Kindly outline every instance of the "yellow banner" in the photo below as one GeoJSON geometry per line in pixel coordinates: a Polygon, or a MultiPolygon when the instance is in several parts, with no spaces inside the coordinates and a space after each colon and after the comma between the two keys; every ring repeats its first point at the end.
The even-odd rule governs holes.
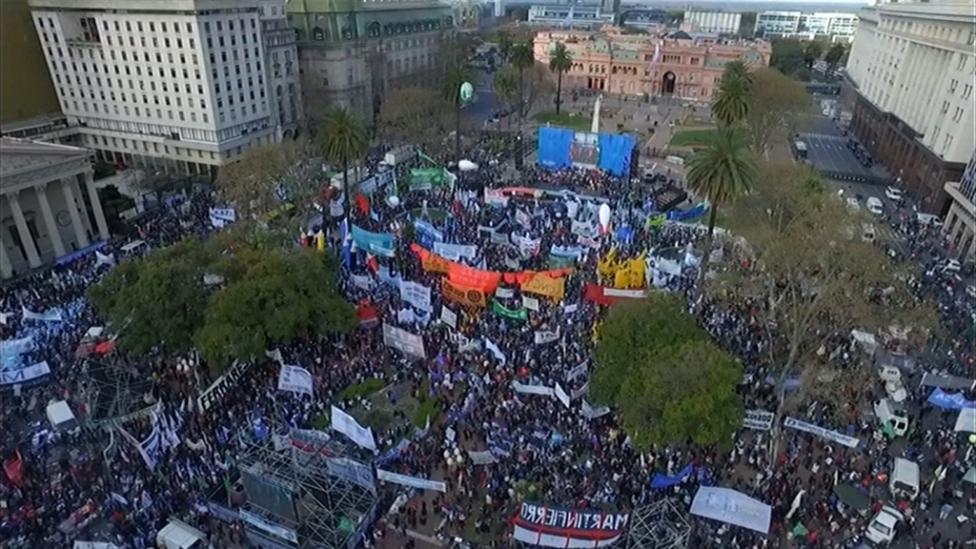
{"type": "Polygon", "coordinates": [[[430,252],[422,261],[422,267],[425,271],[446,274],[449,272],[451,261],[439,255],[430,252]]]}
{"type": "Polygon", "coordinates": [[[487,303],[485,293],[479,289],[455,284],[444,278],[442,281],[442,294],[445,299],[456,302],[464,306],[473,307],[485,307],[487,303]]]}
{"type": "Polygon", "coordinates": [[[614,274],[614,287],[619,289],[636,288],[643,288],[645,284],[645,278],[646,266],[644,254],[638,257],[621,263],[614,274]]]}
{"type": "Polygon", "coordinates": [[[614,248],[599,260],[597,267],[598,274],[602,277],[613,277],[618,267],[616,259],[617,255],[617,249],[614,248]]]}
{"type": "Polygon", "coordinates": [[[532,293],[549,297],[556,301],[562,300],[565,293],[565,277],[553,278],[544,274],[539,274],[529,280],[520,287],[523,292],[532,293]]]}

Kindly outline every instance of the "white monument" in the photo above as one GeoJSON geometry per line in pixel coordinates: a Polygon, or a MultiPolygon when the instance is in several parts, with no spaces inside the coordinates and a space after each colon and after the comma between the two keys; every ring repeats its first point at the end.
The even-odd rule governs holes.
{"type": "Polygon", "coordinates": [[[600,111],[601,104],[602,98],[602,94],[597,97],[595,102],[594,107],[591,126],[591,133],[599,133],[600,111]]]}

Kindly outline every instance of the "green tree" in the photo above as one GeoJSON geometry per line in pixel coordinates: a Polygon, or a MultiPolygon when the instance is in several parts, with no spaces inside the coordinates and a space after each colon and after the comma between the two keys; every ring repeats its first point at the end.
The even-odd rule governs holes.
{"type": "Polygon", "coordinates": [[[600,329],[600,339],[595,350],[596,367],[590,382],[591,395],[597,403],[614,405],[623,428],[640,449],[653,444],[686,443],[729,445],[735,430],[741,425],[742,409],[734,389],[742,378],[741,368],[732,357],[717,348],[710,340],[708,335],[686,311],[682,300],[674,295],[657,293],[647,299],[615,306],[600,329]]]}
{"type": "Polygon", "coordinates": [[[499,30],[497,33],[497,41],[500,55],[504,63],[508,61],[512,45],[512,39],[510,34],[504,30],[499,30]]]}
{"type": "Polygon", "coordinates": [[[825,62],[829,65],[828,73],[832,73],[836,67],[848,53],[848,48],[842,43],[838,42],[833,44],[827,52],[824,57],[825,62]]]}
{"type": "Polygon", "coordinates": [[[554,48],[550,53],[549,62],[549,69],[557,74],[557,88],[555,98],[556,115],[560,114],[562,81],[563,74],[572,68],[572,56],[568,51],[564,43],[560,42],[556,42],[554,48]]]}
{"type": "Polygon", "coordinates": [[[794,76],[802,69],[806,66],[805,63],[804,50],[802,44],[797,39],[779,39],[772,42],[772,52],[770,62],[770,66],[775,68],[784,74],[790,76],[794,76]]]}
{"type": "Polygon", "coordinates": [[[754,159],[748,147],[748,143],[743,131],[732,128],[719,128],[710,140],[708,146],[698,150],[688,161],[687,180],[688,186],[697,196],[705,198],[709,201],[708,239],[712,240],[718,207],[728,204],[741,195],[748,193],[755,178],[756,169],[754,159]]]}
{"type": "Polygon", "coordinates": [[[332,256],[305,249],[292,248],[267,251],[243,250],[237,254],[242,273],[211,297],[207,305],[205,323],[192,339],[210,364],[225,366],[233,359],[246,360],[259,356],[276,345],[291,342],[296,336],[348,331],[356,325],[353,308],[341,297],[336,286],[336,265],[332,256]]]}
{"type": "Polygon", "coordinates": [[[510,126],[512,116],[518,103],[518,83],[516,71],[511,66],[507,66],[496,72],[493,81],[493,86],[496,96],[505,104],[509,107],[510,114],[507,117],[510,126]]]}
{"type": "Polygon", "coordinates": [[[418,87],[409,87],[391,92],[382,106],[379,117],[380,134],[389,142],[409,143],[418,145],[424,150],[434,150],[436,146],[441,144],[445,136],[450,132],[451,124],[449,115],[450,105],[441,94],[432,93],[429,89],[418,87]]]}
{"type": "Polygon", "coordinates": [[[807,43],[803,51],[804,60],[808,68],[812,68],[814,63],[823,55],[824,49],[823,44],[815,39],[807,43]]]}
{"type": "Polygon", "coordinates": [[[346,109],[342,108],[335,108],[326,113],[320,133],[320,144],[323,156],[329,161],[337,163],[343,169],[343,193],[346,203],[346,210],[348,213],[351,197],[348,176],[349,168],[351,164],[364,156],[368,150],[369,142],[366,128],[358,117],[346,109]]]}
{"type": "Polygon", "coordinates": [[[239,215],[246,218],[265,213],[280,203],[277,193],[279,187],[288,196],[296,200],[317,192],[321,182],[317,167],[310,159],[316,155],[307,139],[300,139],[248,149],[238,160],[220,167],[216,183],[220,197],[235,207],[239,215]]]}
{"type": "Polygon", "coordinates": [[[751,78],[744,65],[737,61],[726,64],[719,86],[718,91],[712,104],[712,113],[722,126],[731,127],[746,117],[750,106],[749,98],[752,91],[752,83],[751,78]]]}
{"type": "MultiPolygon", "coordinates": [[[[737,247],[718,276],[705,287],[718,301],[752,299],[757,325],[766,332],[768,363],[776,366],[775,390],[779,398],[774,421],[774,440],[778,440],[779,428],[786,403],[786,380],[795,376],[808,380],[816,377],[820,363],[818,352],[832,337],[848,337],[851,329],[900,332],[905,329],[913,333],[912,340],[921,341],[936,327],[937,317],[934,308],[914,297],[907,283],[913,276],[910,266],[894,264],[876,245],[861,240],[862,225],[871,221],[849,211],[811,169],[790,164],[774,165],[762,163],[750,199],[734,203],[726,212],[730,229],[747,244],[737,247]]],[[[777,448],[774,443],[770,448],[774,456],[777,448]]]]}
{"type": "Polygon", "coordinates": [[[518,111],[520,123],[525,114],[525,70],[530,68],[534,65],[534,60],[531,43],[526,42],[521,42],[512,46],[511,50],[510,63],[515,67],[518,72],[518,84],[519,94],[518,111]]]}
{"type": "Polygon", "coordinates": [[[744,121],[751,134],[753,150],[757,156],[763,156],[773,142],[787,141],[812,121],[814,105],[810,96],[803,85],[772,68],[763,68],[752,74],[753,83],[751,95],[748,99],[750,106],[746,114],[744,121]]]}

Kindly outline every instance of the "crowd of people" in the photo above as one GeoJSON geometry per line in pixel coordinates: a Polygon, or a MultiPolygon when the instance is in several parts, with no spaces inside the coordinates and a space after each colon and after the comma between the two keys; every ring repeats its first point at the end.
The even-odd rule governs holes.
{"type": "MultiPolygon", "coordinates": [[[[251,364],[213,404],[197,398],[214,381],[196,357],[132,357],[117,349],[98,364],[152,380],[152,411],[111,425],[59,433],[41,418],[46,403],[65,399],[84,424],[90,412],[92,361],[76,357],[77,345],[90,327],[104,325],[84,295],[115,263],[145,254],[190,235],[205,236],[214,229],[207,215],[214,201],[209,190],[197,190],[141,217],[131,229],[99,250],[3,286],[0,312],[59,310],[60,322],[4,317],[0,340],[32,337],[37,345],[21,358],[27,363],[47,361],[52,373],[34,386],[3,388],[0,437],[4,459],[21,467],[0,481],[0,546],[53,547],[91,538],[138,549],[153,545],[156,532],[173,516],[200,527],[216,547],[246,547],[243,522],[215,516],[207,503],[237,479],[239,454],[248,444],[271,445],[295,429],[314,429],[334,404],[364,421],[370,408],[385,405],[394,413],[376,426],[377,455],[367,454],[333,432],[359,460],[376,459],[399,474],[445,482],[445,492],[407,489],[387,482],[380,487],[378,517],[357,542],[380,548],[436,542],[484,547],[515,546],[510,520],[525,501],[566,508],[630,513],[663,499],[671,499],[691,523],[688,547],[836,547],[859,542],[868,521],[883,504],[897,505],[905,515],[896,539],[900,547],[957,548],[973,536],[974,489],[961,480],[976,460],[966,434],[953,431],[955,416],[925,403],[931,388],[907,382],[913,428],[905,439],[890,441],[871,417],[832,427],[834,402],[813,402],[802,419],[861,439],[855,449],[799,431],[785,430],[781,452],[769,459],[767,431],[742,428],[730,453],[685,444],[637,450],[611,413],[582,412],[597,325],[607,309],[584,297],[585,283],[601,284],[598,263],[613,248],[621,259],[702,246],[702,227],[675,223],[653,228],[644,223],[651,190],[599,171],[526,169],[517,180],[509,179],[507,147],[473,147],[467,155],[480,169],[461,173],[454,188],[408,191],[410,161],[396,167],[401,190],[396,201],[380,188],[364,208],[352,206],[345,221],[323,222],[335,255],[343,259],[338,284],[349,302],[376,310],[379,320],[350,334],[305,338],[279,345],[276,357],[251,364]],[[551,270],[550,249],[573,249],[562,299],[538,298],[511,283],[489,298],[486,308],[464,308],[441,293],[441,274],[425,268],[416,246],[426,239],[473,247],[474,254],[457,259],[474,268],[502,272],[551,270]],[[772,506],[771,528],[762,533],[686,514],[698,487],[729,487],[772,506]],[[884,482],[894,457],[908,457],[921,465],[925,487],[914,501],[891,497],[884,482]],[[396,235],[393,257],[374,256],[343,237],[352,225],[372,233],[396,235]],[[594,227],[603,202],[616,212],[616,221],[636,228],[625,240],[599,234],[582,236],[574,220],[594,227]],[[382,323],[422,336],[427,357],[410,356],[384,343],[382,323]],[[314,379],[314,395],[278,391],[281,364],[305,367],[314,379]],[[510,196],[489,202],[486,192],[509,186],[567,190],[576,194],[510,196]],[[415,282],[430,290],[430,306],[424,310],[402,300],[400,280],[415,282]],[[432,400],[438,404],[423,429],[397,405],[432,400]],[[853,485],[870,503],[867,509],[854,508],[837,494],[837,483],[853,485]],[[517,387],[557,387],[573,395],[568,406],[555,396],[522,392],[517,387]],[[375,395],[344,396],[344,389],[380,379],[375,395]],[[148,457],[138,445],[159,432],[158,450],[148,457]],[[651,487],[655,474],[681,478],[663,487],[651,487]],[[454,326],[440,319],[443,306],[456,313],[454,326]],[[539,343],[537,333],[557,334],[539,343]]],[[[750,314],[760,303],[713,301],[696,287],[696,263],[689,262],[657,283],[658,289],[682,294],[716,342],[743,362],[747,374],[738,389],[746,409],[775,410],[764,330],[750,314]]],[[[949,273],[933,271],[912,284],[919,294],[938,302],[945,333],[917,360],[928,370],[973,379],[973,341],[963,335],[973,321],[973,302],[949,273]]],[[[942,261],[936,235],[893,219],[906,236],[909,252],[927,267],[942,261]]],[[[846,334],[836,334],[839,361],[870,360],[846,334]]],[[[879,380],[874,387],[852,387],[851,400],[869,402],[884,392],[879,380]]],[[[373,171],[382,155],[369,154],[373,171]]]]}

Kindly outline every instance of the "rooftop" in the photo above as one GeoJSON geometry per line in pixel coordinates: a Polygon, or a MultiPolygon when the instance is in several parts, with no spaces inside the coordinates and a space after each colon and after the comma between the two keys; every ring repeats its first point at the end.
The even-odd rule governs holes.
{"type": "Polygon", "coordinates": [[[0,142],[0,178],[11,176],[67,161],[76,160],[81,157],[87,157],[91,154],[88,149],[58,144],[5,137],[1,137],[0,142]]]}

